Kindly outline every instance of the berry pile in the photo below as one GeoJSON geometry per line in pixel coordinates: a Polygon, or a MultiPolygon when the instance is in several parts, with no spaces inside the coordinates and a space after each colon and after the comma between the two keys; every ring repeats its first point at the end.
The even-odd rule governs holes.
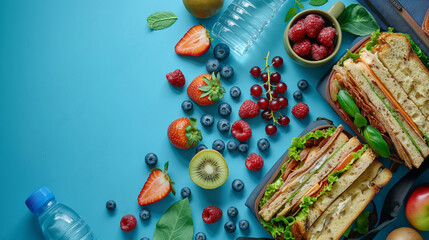
{"type": "Polygon", "coordinates": [[[262,110],[262,118],[267,121],[272,121],[273,123],[266,126],[265,130],[267,135],[274,135],[277,131],[276,124],[283,126],[288,125],[290,121],[288,117],[282,115],[281,110],[288,106],[288,99],[283,94],[287,92],[287,87],[286,83],[281,81],[281,74],[277,72],[270,73],[270,67],[280,68],[283,64],[283,60],[281,57],[277,56],[272,59],[271,64],[269,64],[269,56],[270,52],[269,51],[267,57],[265,58],[266,62],[265,66],[262,70],[257,66],[252,67],[250,71],[251,75],[256,78],[260,78],[263,83],[251,86],[250,91],[251,95],[256,98],[259,98],[257,103],[250,100],[245,101],[240,108],[239,115],[242,118],[251,118],[259,115],[260,110],[262,110]],[[263,87],[265,89],[264,93],[263,87]]]}
{"type": "Polygon", "coordinates": [[[325,21],[320,15],[314,14],[309,14],[304,18],[299,20],[289,29],[288,34],[289,39],[293,42],[293,51],[300,56],[308,59],[317,61],[325,58],[330,55],[334,50],[334,39],[337,33],[335,29],[330,26],[326,26],[325,21]]]}

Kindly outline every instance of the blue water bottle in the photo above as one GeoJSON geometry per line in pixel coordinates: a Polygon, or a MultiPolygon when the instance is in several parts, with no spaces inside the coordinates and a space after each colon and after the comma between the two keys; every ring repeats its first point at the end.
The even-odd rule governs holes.
{"type": "Polygon", "coordinates": [[[46,240],[96,240],[95,236],[92,232],[89,227],[80,217],[75,211],[63,204],[57,202],[52,192],[46,187],[42,187],[30,195],[25,202],[30,211],[37,216],[43,233],[46,240]]]}

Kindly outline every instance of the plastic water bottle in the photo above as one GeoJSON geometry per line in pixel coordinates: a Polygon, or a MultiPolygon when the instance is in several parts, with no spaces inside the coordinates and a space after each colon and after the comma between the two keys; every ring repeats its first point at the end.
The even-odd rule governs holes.
{"type": "Polygon", "coordinates": [[[240,55],[244,55],[251,46],[252,46],[263,30],[269,23],[273,17],[287,0],[234,0],[228,7],[214,25],[211,32],[215,37],[231,47],[233,51],[240,55]]]}
{"type": "Polygon", "coordinates": [[[96,240],[95,236],[92,232],[89,227],[80,217],[75,211],[63,204],[57,202],[52,192],[46,187],[42,187],[29,196],[25,203],[32,213],[38,216],[40,226],[44,235],[46,240],[96,240]]]}

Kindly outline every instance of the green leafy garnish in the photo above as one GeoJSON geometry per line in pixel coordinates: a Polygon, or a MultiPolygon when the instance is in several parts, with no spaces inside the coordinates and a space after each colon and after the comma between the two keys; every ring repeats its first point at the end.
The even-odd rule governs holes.
{"type": "Polygon", "coordinates": [[[298,10],[296,6],[292,7],[288,10],[285,18],[285,22],[289,21],[293,16],[295,16],[298,10]]]}
{"type": "Polygon", "coordinates": [[[192,217],[191,210],[188,198],[178,201],[169,207],[165,213],[161,217],[157,223],[153,238],[153,240],[178,239],[192,239],[193,235],[193,221],[192,217]]]}
{"type": "Polygon", "coordinates": [[[169,11],[162,11],[154,13],[147,18],[147,23],[150,28],[154,30],[159,30],[164,29],[169,27],[175,23],[177,19],[177,16],[173,13],[169,11]]]}
{"type": "Polygon", "coordinates": [[[311,5],[316,6],[321,6],[328,2],[328,0],[312,0],[308,3],[311,5]]]}
{"type": "Polygon", "coordinates": [[[352,117],[355,117],[356,114],[360,113],[360,111],[358,107],[353,99],[349,94],[348,92],[344,90],[340,90],[338,93],[337,99],[341,107],[346,113],[352,117]]]}
{"type": "Polygon", "coordinates": [[[388,31],[386,32],[390,33],[393,33],[394,29],[393,27],[388,27],[388,31]]]}
{"type": "MultiPolygon", "coordinates": [[[[298,10],[298,8],[304,9],[304,5],[301,2],[301,0],[295,0],[294,6],[288,9],[287,14],[286,12],[285,22],[288,22],[291,18],[297,14],[298,10]]],[[[308,3],[311,5],[316,6],[321,6],[328,2],[328,0],[312,0],[308,3]]]]}
{"type": "Polygon", "coordinates": [[[360,114],[361,113],[356,113],[354,117],[354,124],[360,128],[363,127],[365,127],[368,123],[367,119],[360,114]]]}
{"type": "MultiPolygon", "coordinates": [[[[282,185],[284,182],[282,178],[282,175],[284,171],[284,169],[282,166],[282,170],[281,172],[274,182],[269,185],[268,185],[263,197],[261,199],[259,205],[261,207],[267,202],[282,185]]],[[[283,164],[286,165],[286,164],[287,163],[283,164]]]]}
{"type": "Polygon", "coordinates": [[[421,130],[420,130],[422,133],[424,137],[424,141],[425,140],[427,145],[429,146],[429,137],[421,130]]]}
{"type": "Polygon", "coordinates": [[[342,30],[359,36],[365,36],[370,34],[380,28],[373,16],[370,14],[366,8],[359,4],[352,4],[347,6],[344,11],[338,19],[342,30]]]}
{"type": "Polygon", "coordinates": [[[295,221],[295,220],[292,216],[286,217],[282,216],[278,216],[278,217],[272,219],[268,222],[264,221],[261,217],[261,222],[264,228],[275,238],[276,238],[282,234],[284,235],[284,239],[287,240],[294,240],[293,234],[290,231],[291,228],[295,221]]]}
{"type": "Polygon", "coordinates": [[[355,223],[354,230],[361,234],[366,234],[369,230],[369,218],[370,212],[368,211],[364,211],[366,212],[362,212],[357,218],[355,223]]]}
{"type": "Polygon", "coordinates": [[[336,128],[328,128],[323,131],[319,130],[313,131],[315,132],[310,132],[306,134],[302,137],[293,138],[290,146],[288,156],[289,154],[289,161],[293,159],[297,161],[301,160],[300,159],[299,153],[305,148],[305,144],[307,140],[314,139],[318,139],[321,137],[325,137],[330,136],[334,133],[336,128]]]}
{"type": "Polygon", "coordinates": [[[379,28],[378,30],[373,32],[371,36],[371,40],[365,44],[365,49],[366,49],[371,52],[372,52],[373,47],[378,44],[379,44],[378,37],[381,35],[380,30],[379,28]]]}
{"type": "Polygon", "coordinates": [[[352,58],[355,62],[360,56],[360,54],[356,54],[349,51],[351,50],[347,49],[347,54],[340,59],[338,63],[339,66],[343,66],[344,61],[348,59],[348,58],[352,58]]]}
{"type": "Polygon", "coordinates": [[[408,34],[402,34],[405,35],[407,37],[414,51],[425,67],[429,70],[429,61],[427,56],[415,43],[408,34]]]}

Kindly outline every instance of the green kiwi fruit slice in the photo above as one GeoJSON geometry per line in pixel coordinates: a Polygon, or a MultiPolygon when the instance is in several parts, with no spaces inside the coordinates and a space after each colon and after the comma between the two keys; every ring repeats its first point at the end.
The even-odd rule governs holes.
{"type": "Polygon", "coordinates": [[[229,173],[228,166],[225,160],[221,154],[217,151],[210,149],[206,149],[197,153],[192,159],[189,166],[189,173],[191,178],[193,182],[202,188],[207,189],[212,189],[216,188],[220,186],[225,182],[227,178],[229,173]]]}

